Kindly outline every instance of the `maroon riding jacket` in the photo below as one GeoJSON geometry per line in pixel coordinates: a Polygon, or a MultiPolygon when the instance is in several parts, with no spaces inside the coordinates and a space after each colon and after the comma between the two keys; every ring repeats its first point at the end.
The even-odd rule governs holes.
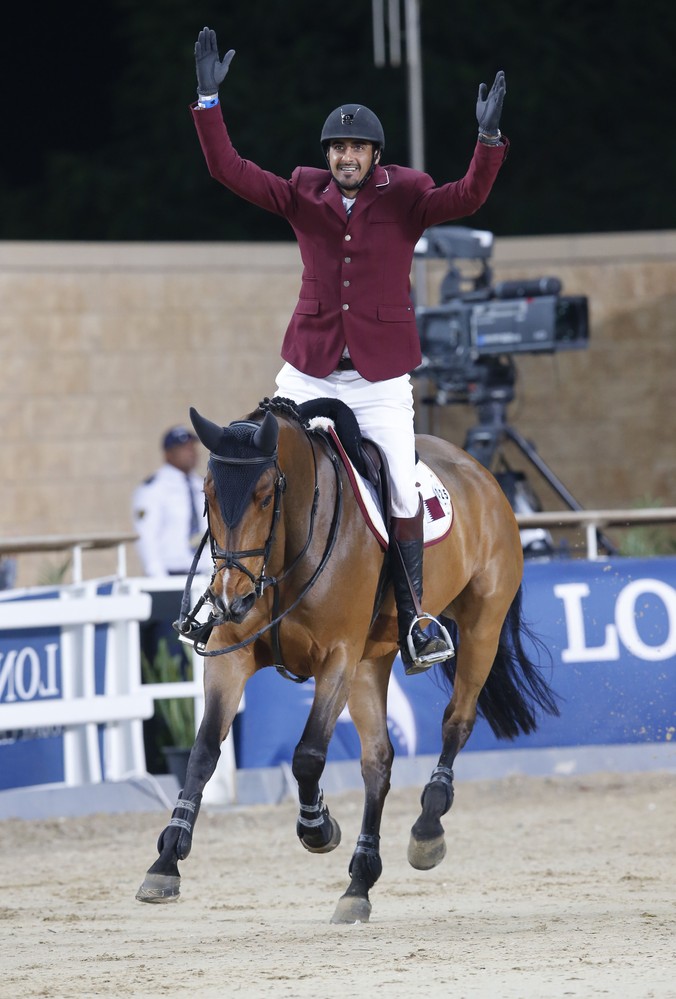
{"type": "Polygon", "coordinates": [[[505,157],[508,144],[493,147],[477,142],[467,174],[460,180],[437,187],[429,175],[397,165],[379,166],[359,193],[348,217],[339,190],[328,169],[297,167],[288,181],[239,156],[226,130],[219,104],[209,109],[191,109],[210,175],[242,198],[285,218],[295,231],[303,264],[302,283],[298,302],[282,343],[282,358],[313,377],[325,377],[335,369],[346,344],[357,371],[369,381],[384,380],[410,372],[421,363],[420,343],[410,291],[410,274],[415,246],[425,228],[472,214],[485,202],[505,157]]]}

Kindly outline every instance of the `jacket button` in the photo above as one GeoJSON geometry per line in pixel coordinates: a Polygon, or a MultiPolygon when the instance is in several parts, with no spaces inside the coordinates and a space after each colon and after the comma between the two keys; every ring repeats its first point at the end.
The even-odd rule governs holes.
{"type": "Polygon", "coordinates": [[[346,242],[347,241],[350,241],[352,237],[351,236],[350,234],[346,234],[344,238],[346,242]]]}
{"type": "Polygon", "coordinates": [[[349,256],[344,258],[344,262],[349,264],[350,262],[351,264],[351,256],[350,258],[349,256]]]}
{"type": "Polygon", "coordinates": [[[346,303],[342,305],[342,309],[346,311],[349,310],[349,304],[346,303]]]}
{"type": "Polygon", "coordinates": [[[348,287],[350,286],[350,282],[349,280],[345,280],[343,283],[344,287],[348,287]]]}

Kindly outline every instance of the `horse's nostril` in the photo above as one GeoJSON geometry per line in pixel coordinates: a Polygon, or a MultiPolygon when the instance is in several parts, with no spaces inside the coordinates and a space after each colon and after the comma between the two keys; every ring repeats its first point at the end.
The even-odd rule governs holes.
{"type": "Polygon", "coordinates": [[[230,605],[230,612],[234,621],[241,622],[254,605],[256,597],[254,592],[250,592],[243,596],[238,596],[233,599],[230,605]]]}
{"type": "Polygon", "coordinates": [[[221,595],[216,594],[210,587],[208,592],[209,596],[209,601],[217,615],[225,616],[226,612],[226,607],[221,595]]]}

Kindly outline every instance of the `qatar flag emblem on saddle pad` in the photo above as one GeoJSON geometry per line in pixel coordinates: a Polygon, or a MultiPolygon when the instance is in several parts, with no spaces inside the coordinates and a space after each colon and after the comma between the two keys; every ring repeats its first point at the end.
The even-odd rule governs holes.
{"type": "MultiPolygon", "coordinates": [[[[438,476],[423,462],[419,460],[416,466],[416,485],[423,499],[424,515],[424,542],[426,546],[437,543],[447,536],[453,525],[453,508],[450,495],[438,476]]],[[[373,485],[362,477],[357,471],[345,450],[333,426],[329,426],[328,431],[345,466],[358,504],[370,529],[383,548],[388,546],[388,535],[380,505],[373,485]]]]}

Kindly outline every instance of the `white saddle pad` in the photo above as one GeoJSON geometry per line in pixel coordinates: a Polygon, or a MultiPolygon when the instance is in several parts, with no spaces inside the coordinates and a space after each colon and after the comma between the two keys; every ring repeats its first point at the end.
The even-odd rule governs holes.
{"type": "MultiPolygon", "coordinates": [[[[452,527],[454,513],[450,495],[436,473],[420,460],[416,466],[416,486],[422,495],[424,511],[424,544],[429,545],[439,542],[449,533],[452,527]]],[[[388,536],[382,512],[373,486],[358,473],[340,441],[331,422],[322,419],[310,421],[310,426],[319,424],[330,433],[347,471],[357,502],[370,529],[383,548],[387,548],[388,536]]]]}

